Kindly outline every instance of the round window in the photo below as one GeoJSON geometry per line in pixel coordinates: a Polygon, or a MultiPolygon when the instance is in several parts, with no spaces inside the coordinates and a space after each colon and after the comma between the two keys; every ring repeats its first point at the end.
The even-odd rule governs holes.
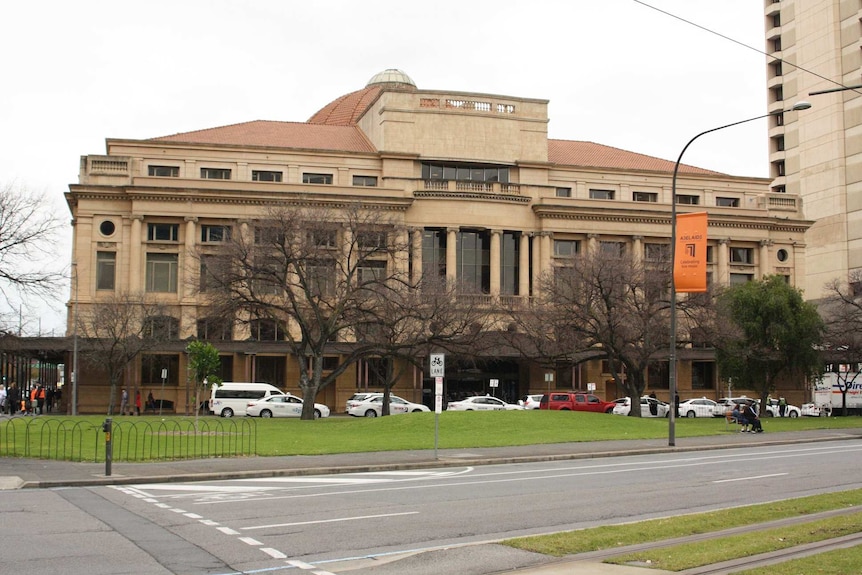
{"type": "Polygon", "coordinates": [[[789,255],[786,249],[779,249],[777,252],[777,258],[780,262],[784,262],[788,260],[789,255]]]}
{"type": "Polygon", "coordinates": [[[112,236],[115,231],[115,224],[109,220],[104,220],[100,225],[100,231],[103,236],[112,236]]]}

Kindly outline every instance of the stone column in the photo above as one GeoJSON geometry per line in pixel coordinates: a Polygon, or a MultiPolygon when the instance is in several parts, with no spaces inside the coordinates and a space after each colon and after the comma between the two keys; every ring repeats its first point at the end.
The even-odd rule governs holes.
{"type": "Polygon", "coordinates": [[[645,256],[644,251],[644,247],[643,242],[644,236],[640,235],[632,235],[633,245],[633,259],[636,264],[641,264],[643,261],[645,256]]]}
{"type": "Polygon", "coordinates": [[[448,281],[453,283],[457,281],[458,277],[457,270],[457,235],[460,228],[447,228],[446,257],[446,276],[448,281]]]}
{"type": "Polygon", "coordinates": [[[541,232],[541,255],[542,271],[544,275],[550,272],[551,268],[553,254],[552,245],[552,240],[553,232],[541,232]]]}
{"type": "Polygon", "coordinates": [[[423,275],[422,252],[423,232],[423,228],[413,228],[411,231],[412,242],[411,243],[412,270],[411,284],[416,285],[422,279],[423,275]]]}
{"type": "Polygon", "coordinates": [[[716,256],[717,266],[717,277],[715,278],[717,286],[729,286],[729,238],[720,238],[715,248],[717,252],[716,256]]]}
{"type": "Polygon", "coordinates": [[[518,295],[522,297],[527,297],[530,295],[529,254],[529,234],[525,233],[521,233],[520,238],[519,252],[518,291],[518,295]]]}
{"type": "Polygon", "coordinates": [[[499,297],[501,284],[501,239],[503,231],[498,229],[493,229],[490,233],[490,295],[495,298],[499,297]]]}
{"type": "Polygon", "coordinates": [[[762,278],[770,273],[770,267],[769,249],[772,244],[772,240],[760,240],[760,249],[758,265],[758,279],[762,278]]]}
{"type": "Polygon", "coordinates": [[[532,272],[533,296],[539,295],[541,288],[540,277],[541,279],[542,268],[541,237],[540,232],[533,232],[532,237],[533,261],[532,272]]]}
{"type": "Polygon", "coordinates": [[[182,299],[193,298],[194,294],[194,284],[193,279],[196,275],[195,263],[198,261],[195,256],[196,236],[196,223],[199,218],[192,216],[185,216],[186,226],[184,241],[185,249],[183,271],[183,275],[180,279],[182,299]]]}

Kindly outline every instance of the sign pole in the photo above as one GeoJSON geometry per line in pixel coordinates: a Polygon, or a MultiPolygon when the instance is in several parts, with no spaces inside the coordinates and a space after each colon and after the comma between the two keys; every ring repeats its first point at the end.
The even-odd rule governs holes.
{"type": "Polygon", "coordinates": [[[443,380],[445,372],[445,358],[444,354],[430,354],[430,375],[435,381],[435,426],[434,449],[434,459],[438,460],[439,426],[439,416],[442,410],[443,380]]]}

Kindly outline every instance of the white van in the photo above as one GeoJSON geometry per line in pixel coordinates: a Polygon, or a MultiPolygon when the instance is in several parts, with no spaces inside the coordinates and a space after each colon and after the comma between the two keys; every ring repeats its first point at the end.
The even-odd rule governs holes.
{"type": "Polygon", "coordinates": [[[276,395],[286,395],[280,390],[271,384],[261,383],[225,382],[220,385],[213,385],[209,406],[210,413],[223,417],[244,416],[246,412],[247,402],[266,398],[276,395]]]}

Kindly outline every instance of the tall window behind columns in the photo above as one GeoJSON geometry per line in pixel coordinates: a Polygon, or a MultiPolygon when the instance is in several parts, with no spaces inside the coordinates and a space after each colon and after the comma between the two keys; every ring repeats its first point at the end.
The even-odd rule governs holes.
{"type": "Polygon", "coordinates": [[[500,276],[500,295],[517,295],[521,294],[519,281],[521,260],[520,256],[521,240],[521,234],[513,232],[504,232],[502,235],[502,241],[500,259],[501,263],[500,276]]]}

